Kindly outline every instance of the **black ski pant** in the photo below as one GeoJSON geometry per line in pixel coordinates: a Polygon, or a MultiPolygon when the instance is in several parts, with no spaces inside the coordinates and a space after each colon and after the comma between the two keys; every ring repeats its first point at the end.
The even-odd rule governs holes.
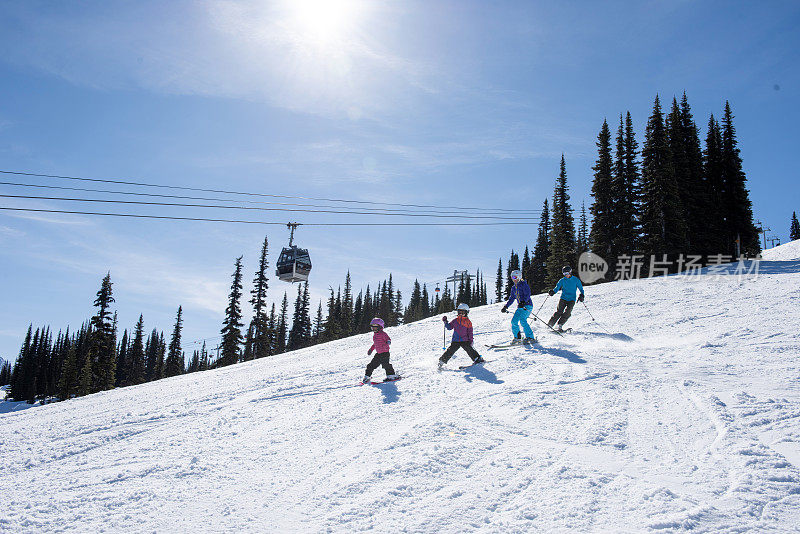
{"type": "Polygon", "coordinates": [[[567,301],[563,299],[560,299],[556,311],[547,323],[552,327],[558,322],[558,324],[563,326],[567,321],[571,315],[572,310],[575,304],[575,301],[567,301]]]}
{"type": "Polygon", "coordinates": [[[389,362],[390,354],[389,352],[384,352],[382,353],[376,353],[372,360],[367,364],[365,375],[367,376],[371,376],[373,371],[379,366],[383,366],[387,376],[396,374],[392,366],[389,362]]]}
{"type": "Polygon", "coordinates": [[[463,348],[474,362],[480,357],[479,353],[475,350],[470,342],[452,342],[451,344],[440,358],[443,363],[447,363],[449,360],[459,348],[463,348]]]}

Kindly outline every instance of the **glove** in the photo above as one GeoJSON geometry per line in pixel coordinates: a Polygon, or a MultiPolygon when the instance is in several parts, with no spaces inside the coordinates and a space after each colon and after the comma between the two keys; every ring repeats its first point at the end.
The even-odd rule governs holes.
{"type": "Polygon", "coordinates": [[[549,290],[548,293],[549,296],[552,296],[556,293],[552,290],[549,290]]]}
{"type": "Polygon", "coordinates": [[[443,316],[442,319],[443,322],[447,323],[448,321],[446,316],[443,316]]]}
{"type": "Polygon", "coordinates": [[[507,313],[508,311],[507,306],[504,306],[501,310],[502,313],[507,313]]]}
{"type": "Polygon", "coordinates": [[[370,355],[371,355],[372,351],[372,349],[368,349],[368,350],[367,354],[370,355]]]}
{"type": "Polygon", "coordinates": [[[579,303],[580,302],[584,302],[584,294],[580,294],[578,298],[579,303]]]}

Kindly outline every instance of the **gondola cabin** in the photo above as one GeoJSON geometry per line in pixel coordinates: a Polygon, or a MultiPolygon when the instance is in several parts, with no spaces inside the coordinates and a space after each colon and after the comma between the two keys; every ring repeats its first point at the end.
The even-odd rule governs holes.
{"type": "Polygon", "coordinates": [[[302,282],[308,280],[312,266],[309,254],[307,249],[302,249],[296,246],[292,246],[283,248],[276,264],[276,274],[281,281],[292,282],[302,282]]]}
{"type": "Polygon", "coordinates": [[[276,264],[276,274],[281,281],[290,282],[303,282],[308,280],[312,266],[309,254],[307,249],[302,249],[292,244],[294,233],[299,223],[288,223],[286,227],[290,229],[290,237],[288,247],[283,248],[276,264]]]}

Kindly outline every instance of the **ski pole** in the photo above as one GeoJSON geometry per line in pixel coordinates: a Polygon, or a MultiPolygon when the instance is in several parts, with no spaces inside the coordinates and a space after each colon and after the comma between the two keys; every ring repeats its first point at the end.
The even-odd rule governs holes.
{"type": "MultiPolygon", "coordinates": [[[[582,302],[584,306],[591,318],[593,322],[597,322],[589,310],[587,305],[582,300],[582,302]]],[[[599,323],[598,324],[599,326],[609,334],[612,335],[608,330],[599,323]]]]}
{"type": "Polygon", "coordinates": [[[549,298],[549,293],[543,302],[539,309],[535,315],[538,315],[546,302],[549,298]]]}

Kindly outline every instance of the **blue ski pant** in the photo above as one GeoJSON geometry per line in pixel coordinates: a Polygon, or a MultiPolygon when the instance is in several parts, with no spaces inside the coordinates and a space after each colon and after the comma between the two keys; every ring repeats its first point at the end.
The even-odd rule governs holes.
{"type": "Polygon", "coordinates": [[[516,310],[511,320],[512,332],[515,338],[519,335],[520,329],[520,323],[521,325],[526,337],[530,338],[534,338],[534,334],[527,320],[532,311],[532,306],[524,306],[526,307],[521,307],[516,310]]]}

